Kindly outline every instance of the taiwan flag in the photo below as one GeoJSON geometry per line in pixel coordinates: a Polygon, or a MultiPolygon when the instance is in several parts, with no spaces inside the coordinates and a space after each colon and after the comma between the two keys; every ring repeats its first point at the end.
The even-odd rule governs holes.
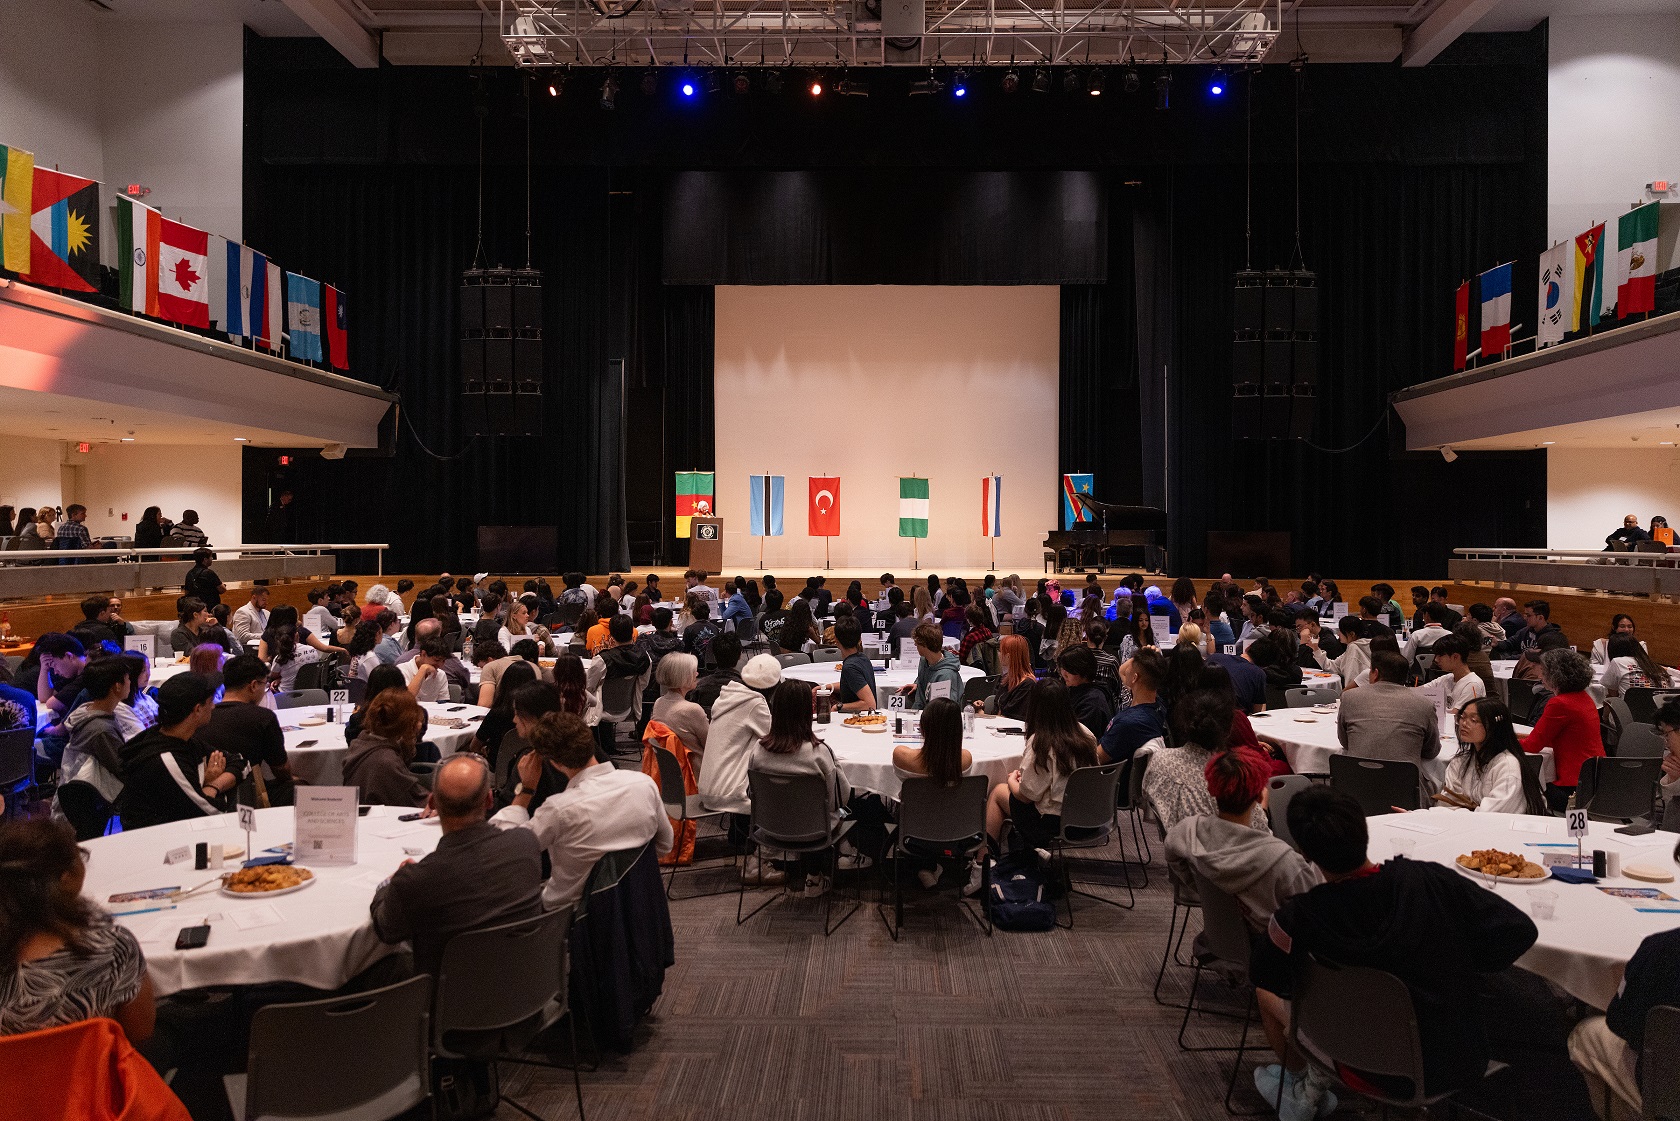
{"type": "Polygon", "coordinates": [[[32,211],[30,223],[31,244],[29,270],[20,277],[33,284],[73,291],[90,292],[99,290],[99,245],[98,184],[92,180],[36,166],[33,170],[32,211]]]}
{"type": "Polygon", "coordinates": [[[209,327],[208,233],[164,218],[159,225],[157,284],[158,313],[160,318],[183,325],[204,328],[209,327]]]}
{"type": "Polygon", "coordinates": [[[675,477],[675,536],[679,538],[691,537],[691,521],[694,516],[709,517],[715,513],[714,500],[714,474],[710,472],[676,472],[675,477]]]}
{"type": "Polygon", "coordinates": [[[1090,514],[1075,496],[1080,495],[1091,496],[1095,478],[1089,472],[1076,474],[1063,474],[1062,479],[1063,530],[1072,530],[1076,525],[1091,521],[1090,514]]]}
{"type": "Polygon", "coordinates": [[[840,477],[809,477],[809,497],[808,534],[813,537],[834,537],[840,535],[840,477]]]}
{"type": "Polygon", "coordinates": [[[329,284],[323,286],[324,307],[322,316],[326,335],[326,349],[330,365],[333,369],[348,370],[347,341],[347,314],[345,298],[341,290],[329,284]]]}

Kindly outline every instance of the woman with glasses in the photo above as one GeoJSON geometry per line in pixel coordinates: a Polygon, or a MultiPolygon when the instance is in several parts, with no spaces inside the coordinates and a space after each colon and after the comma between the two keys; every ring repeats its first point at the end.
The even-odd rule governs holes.
{"type": "Polygon", "coordinates": [[[1523,751],[1513,728],[1510,711],[1495,699],[1480,698],[1467,702],[1458,713],[1456,728],[1459,752],[1446,767],[1445,788],[1476,804],[1476,811],[1544,815],[1548,812],[1536,775],[1522,768],[1523,751]]]}

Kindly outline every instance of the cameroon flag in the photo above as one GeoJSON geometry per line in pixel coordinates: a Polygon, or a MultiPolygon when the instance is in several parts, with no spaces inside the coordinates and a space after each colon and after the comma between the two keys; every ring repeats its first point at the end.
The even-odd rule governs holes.
{"type": "Polygon", "coordinates": [[[677,472],[675,476],[675,510],[676,538],[690,538],[691,519],[696,516],[710,517],[715,513],[714,498],[714,472],[677,472]]]}

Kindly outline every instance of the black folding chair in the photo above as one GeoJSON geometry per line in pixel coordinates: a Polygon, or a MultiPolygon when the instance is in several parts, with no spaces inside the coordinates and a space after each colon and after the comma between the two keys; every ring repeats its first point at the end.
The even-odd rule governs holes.
{"type": "MultiPolygon", "coordinates": [[[[1060,830],[1051,843],[1052,854],[1060,864],[1064,882],[1068,916],[1066,930],[1073,927],[1072,895],[1078,894],[1116,907],[1129,909],[1135,905],[1135,895],[1130,880],[1129,866],[1123,857],[1118,861],[1091,861],[1095,863],[1117,864],[1124,878],[1123,885],[1128,894],[1128,901],[1124,903],[1087,891],[1077,890],[1066,853],[1068,849],[1088,849],[1106,847],[1115,831],[1120,784],[1126,764],[1116,763],[1078,768],[1069,775],[1063,798],[1060,830]]],[[[1076,882],[1120,886],[1104,881],[1081,880],[1076,882]]]]}
{"type": "Polygon", "coordinates": [[[1627,822],[1654,814],[1657,787],[1661,777],[1662,757],[1593,757],[1582,762],[1575,805],[1587,810],[1589,817],[1597,820],[1627,822]]]}
{"type": "Polygon", "coordinates": [[[1390,814],[1395,806],[1407,810],[1418,809],[1420,802],[1419,771],[1418,765],[1408,762],[1359,758],[1337,753],[1330,756],[1330,786],[1355,797],[1367,817],[1390,814]]]}
{"type": "MultiPolygon", "coordinates": [[[[824,893],[823,932],[828,937],[862,905],[861,884],[856,900],[839,920],[830,926],[839,844],[856,822],[846,818],[830,825],[831,797],[826,777],[816,772],[788,775],[748,770],[752,825],[750,839],[763,860],[769,851],[795,855],[827,854],[831,890],[824,893]]],[[[742,912],[746,884],[743,878],[738,888],[737,925],[742,924],[788,893],[773,888],[770,898],[747,914],[742,912]]]]}
{"type": "MultiPolygon", "coordinates": [[[[941,787],[928,777],[904,778],[899,798],[898,824],[892,848],[893,920],[888,923],[885,904],[877,904],[877,911],[896,942],[904,923],[903,871],[906,864],[913,858],[926,856],[910,846],[917,841],[957,859],[974,857],[985,844],[985,815],[990,783],[986,775],[973,775],[962,778],[956,786],[941,787]]],[[[992,931],[989,912],[982,919],[959,893],[959,902],[989,936],[992,931]]],[[[982,860],[981,899],[987,899],[990,891],[990,861],[982,860]]]]}

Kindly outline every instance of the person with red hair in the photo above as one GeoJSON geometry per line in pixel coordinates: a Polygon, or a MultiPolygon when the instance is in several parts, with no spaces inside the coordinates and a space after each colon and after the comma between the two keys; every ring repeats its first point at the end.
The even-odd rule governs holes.
{"type": "Polygon", "coordinates": [[[1025,720],[1028,699],[1036,678],[1033,668],[1032,650],[1027,639],[1018,633],[1002,636],[999,650],[1000,656],[1001,680],[997,697],[997,712],[1004,717],[1025,720]]]}

